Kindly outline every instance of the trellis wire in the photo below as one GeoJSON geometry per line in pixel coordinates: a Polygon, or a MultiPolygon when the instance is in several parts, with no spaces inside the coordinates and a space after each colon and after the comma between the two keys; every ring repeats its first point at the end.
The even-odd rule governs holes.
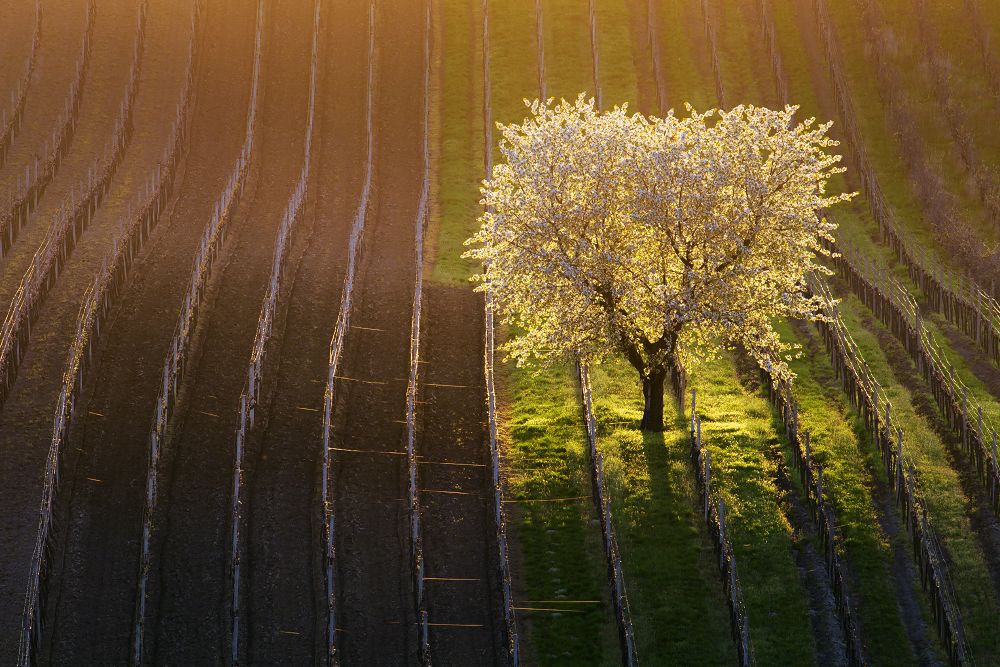
{"type": "Polygon", "coordinates": [[[997,429],[983,413],[983,409],[973,393],[955,373],[954,366],[947,360],[935,338],[924,326],[915,300],[905,287],[890,274],[886,268],[865,257],[854,246],[841,243],[834,257],[835,266],[849,287],[882,323],[896,336],[912,359],[953,431],[960,437],[963,447],[975,466],[979,481],[988,497],[992,511],[1000,518],[1000,469],[996,454],[997,429]]]}
{"type": "Polygon", "coordinates": [[[712,483],[711,453],[703,447],[701,431],[701,419],[697,412],[697,397],[696,390],[691,391],[690,454],[695,471],[696,488],[701,499],[703,517],[706,523],[718,557],[718,564],[730,614],[731,630],[736,648],[740,667],[748,667],[757,664],[750,635],[749,620],[737,571],[735,556],[726,528],[725,517],[725,501],[712,492],[712,483]]]}
{"type": "Polygon", "coordinates": [[[134,614],[131,662],[136,665],[142,662],[148,575],[151,561],[151,539],[153,518],[156,508],[160,456],[168,423],[177,393],[179,380],[183,374],[190,338],[196,325],[204,292],[215,260],[224,241],[225,229],[234,211],[248,173],[253,150],[258,108],[264,17],[264,0],[257,0],[251,91],[249,100],[244,143],[223,192],[205,229],[196,255],[188,288],[161,375],[161,384],[150,434],[147,469],[146,491],[143,516],[135,612],[134,614]]]}
{"type": "Polygon", "coordinates": [[[890,487],[894,491],[914,546],[914,555],[921,573],[921,582],[930,597],[937,631],[952,664],[971,664],[972,658],[966,643],[959,605],[950,577],[946,560],[930,520],[914,462],[903,452],[903,430],[893,423],[890,402],[872,373],[840,317],[828,288],[816,275],[810,275],[808,283],[810,291],[823,300],[824,319],[817,320],[816,324],[822,335],[843,390],[864,421],[880,454],[890,487]]]}
{"type": "Polygon", "coordinates": [[[315,0],[311,43],[309,96],[302,165],[298,179],[284,211],[278,233],[272,260],[272,271],[262,303],[248,365],[247,379],[240,395],[238,423],[235,435],[233,485],[231,503],[230,583],[231,663],[234,667],[240,664],[242,557],[244,548],[241,529],[243,521],[242,503],[245,445],[256,424],[255,417],[264,371],[265,356],[272,335],[278,300],[282,292],[287,253],[295,226],[306,199],[311,168],[314,127],[321,16],[321,0],[315,0]]]}
{"type": "Polygon", "coordinates": [[[26,59],[24,73],[11,93],[11,111],[4,110],[0,119],[0,169],[6,164],[6,159],[12,144],[22,125],[24,112],[28,93],[37,62],[37,56],[41,41],[42,33],[42,17],[41,0],[35,0],[35,25],[30,52],[26,59]]]}
{"type": "MultiPolygon", "coordinates": [[[[495,383],[495,304],[492,289],[486,288],[484,306],[484,380],[488,427],[487,441],[490,453],[490,469],[493,494],[493,517],[497,540],[498,571],[503,599],[504,633],[507,663],[512,667],[518,667],[520,663],[519,641],[512,589],[512,581],[507,536],[507,526],[498,432],[497,401],[495,383]]],[[[491,177],[493,169],[493,131],[491,82],[490,75],[489,0],[482,0],[483,23],[482,28],[483,78],[484,161],[487,178],[491,177]]]]}
{"type": "Polygon", "coordinates": [[[23,667],[34,663],[39,649],[43,617],[44,588],[54,547],[52,534],[53,510],[58,492],[63,452],[75,414],[76,402],[83,387],[86,368],[90,365],[101,327],[110,313],[112,302],[127,282],[129,269],[163,210],[170,195],[179,162],[183,152],[186,129],[185,123],[193,78],[194,25],[192,25],[192,38],[189,46],[188,73],[176,114],[170,140],[161,163],[148,181],[137,213],[130,212],[125,219],[125,231],[115,240],[112,251],[85,295],[78,317],[61,390],[56,404],[52,438],[46,461],[36,543],[32,557],[23,614],[18,664],[23,667]]]}
{"type": "Polygon", "coordinates": [[[829,71],[845,133],[851,146],[856,169],[865,192],[870,212],[880,229],[883,240],[899,262],[905,265],[911,279],[927,297],[929,304],[974,338],[995,364],[1000,365],[1000,307],[996,300],[996,285],[992,285],[989,292],[970,279],[958,278],[938,261],[929,261],[925,249],[897,224],[893,213],[886,201],[866,150],[851,97],[848,90],[838,43],[830,18],[826,0],[814,0],[829,71]]]}
{"type": "Polygon", "coordinates": [[[42,152],[46,156],[42,162],[36,157],[32,164],[25,165],[24,176],[18,175],[15,192],[8,193],[6,211],[0,219],[0,257],[6,256],[20,230],[27,222],[31,214],[37,207],[42,194],[57,172],[75,136],[86,76],[89,68],[95,12],[95,0],[89,0],[87,10],[81,53],[77,61],[74,79],[56,127],[42,152]]]}
{"type": "Polygon", "coordinates": [[[639,664],[635,643],[635,635],[622,567],[619,547],[612,517],[611,504],[603,474],[603,458],[597,449],[597,427],[592,401],[592,389],[587,364],[578,361],[577,368],[587,434],[587,450],[591,477],[592,497],[598,513],[602,534],[610,591],[613,603],[618,631],[622,662],[627,667],[632,667],[639,664]]]}
{"type": "Polygon", "coordinates": [[[808,432],[799,432],[798,405],[794,397],[792,383],[775,375],[771,362],[760,365],[762,379],[769,399],[782,420],[792,452],[792,465],[798,471],[804,495],[817,529],[835,602],[835,609],[845,637],[847,662],[853,667],[861,667],[866,665],[860,633],[851,604],[846,566],[838,551],[841,541],[832,502],[828,500],[829,492],[823,487],[823,468],[811,455],[810,437],[808,432]]]}
{"type": "Polygon", "coordinates": [[[323,509],[325,546],[324,557],[327,609],[326,646],[327,650],[326,663],[331,666],[339,665],[339,655],[337,645],[337,625],[336,602],[334,494],[330,484],[333,463],[332,450],[333,414],[335,395],[336,377],[343,351],[345,337],[350,322],[359,249],[364,232],[373,177],[373,99],[374,89],[375,15],[374,4],[369,1],[366,100],[366,158],[365,175],[359,205],[355,214],[348,246],[348,261],[337,319],[330,345],[328,364],[328,374],[325,387],[322,429],[322,448],[321,496],[323,509]]]}

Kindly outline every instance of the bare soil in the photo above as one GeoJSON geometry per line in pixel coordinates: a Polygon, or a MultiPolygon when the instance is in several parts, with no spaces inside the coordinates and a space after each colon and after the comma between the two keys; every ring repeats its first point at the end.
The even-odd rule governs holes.
{"type": "Polygon", "coordinates": [[[379,4],[376,19],[375,171],[374,187],[356,280],[353,310],[335,393],[333,446],[360,452],[335,451],[331,482],[335,490],[335,507],[340,647],[344,664],[384,665],[410,663],[417,659],[412,560],[408,530],[404,457],[400,456],[404,434],[405,398],[415,262],[415,237],[422,162],[418,119],[422,108],[422,94],[418,86],[423,74],[423,7],[418,3],[400,0],[379,4]]]}
{"type": "Polygon", "coordinates": [[[472,665],[505,664],[503,620],[498,573],[496,530],[494,525],[489,451],[487,443],[483,365],[484,351],[483,297],[466,287],[424,286],[424,316],[421,361],[420,404],[416,405],[420,426],[417,448],[426,574],[426,589],[432,660],[437,664],[472,665]]]}
{"type": "MultiPolygon", "coordinates": [[[[62,113],[72,83],[75,79],[75,65],[80,54],[84,31],[86,8],[86,0],[67,0],[59,3],[43,2],[42,38],[36,68],[24,112],[22,125],[0,174],[0,202],[7,207],[9,195],[15,192],[19,178],[24,179],[25,167],[44,155],[44,143],[50,140],[57,127],[57,120],[62,113]]],[[[18,12],[26,22],[15,24],[27,35],[35,28],[30,12],[18,12]]],[[[15,69],[14,79],[22,74],[23,59],[18,59],[15,69]]],[[[9,103],[9,92],[3,104],[9,103]]],[[[9,69],[4,61],[3,70],[9,69]]]]}
{"type": "Polygon", "coordinates": [[[155,522],[159,535],[154,547],[154,566],[150,575],[150,640],[154,640],[153,661],[160,664],[205,664],[224,661],[230,652],[230,619],[228,613],[230,508],[237,412],[262,301],[268,285],[277,230],[303,161],[304,133],[308,101],[310,40],[297,37],[311,34],[313,14],[310,3],[283,1],[267,6],[262,67],[262,95],[255,149],[258,166],[254,184],[246,193],[230,228],[207,295],[205,315],[200,318],[174,421],[164,449],[161,501],[155,522]]]}
{"type": "MultiPolygon", "coordinates": [[[[144,74],[136,99],[135,114],[136,134],[101,209],[77,244],[72,257],[48,295],[34,325],[32,340],[20,369],[18,379],[0,414],[0,503],[4,507],[2,537],[6,546],[0,565],[0,661],[16,648],[29,563],[37,529],[44,461],[52,434],[52,418],[82,297],[109,250],[112,237],[118,233],[119,215],[134,185],[159,157],[170,127],[163,127],[163,109],[172,106],[180,85],[173,54],[188,39],[186,31],[174,28],[174,14],[184,6],[159,0],[152,4],[147,22],[148,35],[144,57],[144,74]]],[[[95,59],[106,61],[131,54],[135,8],[123,6],[116,16],[108,6],[102,15],[104,24],[106,43],[94,52],[95,59]],[[114,21],[117,33],[113,34],[107,23],[114,21]]],[[[119,80],[123,83],[129,57],[117,68],[107,63],[114,90],[100,88],[96,79],[90,83],[98,93],[85,101],[81,117],[81,132],[87,124],[95,138],[111,107],[120,102],[119,80]]],[[[36,215],[51,216],[61,203],[58,198],[59,183],[53,182],[36,215]]],[[[104,146],[97,140],[73,146],[80,166],[104,146]]],[[[56,181],[79,180],[86,170],[68,160],[56,181]]],[[[33,252],[28,235],[15,244],[14,254],[33,252]]],[[[50,221],[43,216],[36,226],[43,231],[50,221]]]]}
{"type": "Polygon", "coordinates": [[[314,205],[300,224],[302,230],[294,252],[296,265],[291,292],[278,308],[286,316],[277,324],[275,338],[282,341],[271,350],[264,388],[260,437],[250,442],[245,475],[247,530],[247,655],[252,665],[315,664],[325,650],[326,608],[323,563],[324,546],[319,481],[322,456],[321,429],[329,345],[338,314],[350,228],[361,190],[365,157],[365,102],[367,43],[367,8],[364,3],[340,0],[326,13],[324,64],[317,98],[320,139],[315,148],[314,205]],[[354,67],[341,67],[341,62],[356,63],[354,67]]]}
{"type": "Polygon", "coordinates": [[[161,221],[106,333],[88,398],[80,408],[64,481],[59,520],[62,559],[49,582],[51,662],[63,664],[127,662],[135,596],[149,431],[163,363],[190,275],[192,259],[211,211],[243,141],[250,76],[255,5],[233,1],[204,4],[202,48],[196,83],[196,105],[186,167],[170,217],[161,221]]]}

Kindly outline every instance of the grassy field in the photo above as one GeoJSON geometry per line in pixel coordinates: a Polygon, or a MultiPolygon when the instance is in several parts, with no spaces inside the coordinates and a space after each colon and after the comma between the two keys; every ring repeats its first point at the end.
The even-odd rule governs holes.
{"type": "MultiPolygon", "coordinates": [[[[541,370],[501,368],[502,416],[515,555],[520,630],[527,655],[540,664],[615,664],[620,658],[588,478],[582,417],[573,367],[561,365],[541,370]]],[[[640,655],[647,664],[725,664],[735,657],[715,561],[697,509],[688,451],[687,416],[678,412],[663,435],[638,431],[642,400],[633,371],[619,362],[593,369],[595,408],[640,655]]],[[[795,529],[778,484],[780,469],[790,466],[789,446],[755,379],[730,356],[696,367],[690,384],[698,390],[706,444],[712,452],[718,487],[729,505],[731,534],[748,607],[755,651],[760,664],[817,664],[817,638],[810,621],[810,596],[796,559],[813,537],[795,529]]],[[[793,363],[803,426],[809,429],[837,514],[867,653],[873,664],[918,664],[910,636],[921,623],[931,654],[940,656],[927,599],[907,562],[910,542],[898,528],[898,514],[884,494],[885,482],[876,451],[841,390],[820,339],[810,326],[780,323],[783,338],[802,344],[807,354],[793,363]],[[916,600],[904,618],[902,599],[916,600]]],[[[846,298],[840,311],[907,429],[905,445],[916,461],[933,520],[946,546],[971,645],[983,665],[1000,658],[994,624],[998,607],[988,559],[971,520],[976,494],[962,483],[963,462],[908,360],[890,335],[855,298],[846,298]]],[[[434,224],[435,280],[460,283],[476,268],[458,257],[479,211],[477,191],[484,172],[482,8],[451,0],[439,0],[440,94],[439,194],[434,224]]],[[[542,0],[544,49],[537,48],[534,0],[493,0],[489,6],[489,73],[493,120],[514,123],[528,114],[521,99],[538,95],[539,54],[543,52],[547,95],[559,99],[596,91],[586,2],[542,0]]],[[[896,217],[926,245],[934,242],[864,50],[858,13],[835,10],[835,21],[867,149],[896,217]]],[[[632,108],[655,112],[656,94],[644,2],[596,0],[598,75],[605,108],[625,102],[632,108]]],[[[702,110],[717,104],[700,5],[676,0],[653,3],[666,103],[682,112],[685,101],[702,110]]],[[[778,104],[754,5],[710,1],[728,103],[778,104]]],[[[779,42],[793,98],[803,117],[834,118],[836,111],[810,4],[773,3],[779,42]]],[[[929,109],[929,83],[917,67],[900,75],[910,97],[921,102],[920,129],[928,138],[925,148],[941,172],[942,187],[954,194],[964,214],[982,217],[981,207],[968,191],[964,169],[947,147],[947,125],[929,109]]],[[[872,255],[888,260],[862,196],[836,214],[844,236],[872,255]]],[[[902,3],[886,2],[882,11],[896,38],[910,45],[894,54],[896,67],[919,58],[916,25],[902,3]]],[[[1000,403],[962,355],[946,350],[958,374],[981,398],[987,418],[1000,422],[1000,403]]],[[[939,49],[965,65],[978,55],[945,29],[939,49]]],[[[963,97],[980,79],[971,74],[952,83],[963,97]]],[[[927,327],[943,340],[948,324],[932,318],[927,327]]],[[[859,187],[850,173],[833,184],[840,190],[859,187]]],[[[960,11],[934,6],[934,16],[960,11]]],[[[984,138],[984,157],[996,149],[984,138]]]]}

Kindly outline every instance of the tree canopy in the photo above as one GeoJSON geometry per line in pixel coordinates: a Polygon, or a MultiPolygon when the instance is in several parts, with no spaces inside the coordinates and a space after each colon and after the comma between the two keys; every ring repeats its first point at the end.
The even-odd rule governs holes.
{"type": "Polygon", "coordinates": [[[483,260],[484,271],[474,279],[493,293],[498,315],[514,329],[503,349],[520,364],[578,356],[593,364],[620,352],[639,373],[646,393],[647,414],[643,428],[662,428],[663,381],[672,368],[718,354],[721,348],[740,344],[761,360],[766,356],[781,374],[791,374],[783,357],[790,351],[771,324],[776,317],[816,318],[820,301],[806,292],[805,277],[811,271],[826,271],[817,261],[836,226],[816,212],[852,197],[848,194],[827,194],[828,180],[843,170],[828,149],[838,144],[826,134],[832,124],[793,120],[797,106],[777,110],[741,105],[729,111],[712,110],[677,118],[672,111],[663,119],[628,113],[625,106],[601,113],[581,95],[575,102],[526,101],[532,114],[521,124],[500,125],[502,157],[481,189],[484,209],[465,256],[483,260]]]}

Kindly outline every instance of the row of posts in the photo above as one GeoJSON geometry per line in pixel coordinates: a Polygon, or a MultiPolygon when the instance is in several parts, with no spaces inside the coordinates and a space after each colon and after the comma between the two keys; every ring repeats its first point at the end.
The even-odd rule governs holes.
{"type": "MultiPolygon", "coordinates": [[[[45,478],[36,549],[33,557],[26,601],[18,665],[33,664],[40,649],[41,623],[44,616],[45,587],[53,542],[53,511],[59,487],[59,471],[71,424],[74,418],[77,397],[83,391],[85,370],[93,362],[92,355],[103,323],[107,319],[113,302],[128,281],[130,269],[165,207],[170,195],[183,150],[186,133],[185,119],[191,96],[193,72],[189,59],[188,76],[176,112],[170,140],[161,162],[146,182],[144,191],[138,198],[142,205],[135,209],[130,205],[122,235],[114,241],[111,254],[105,261],[92,286],[87,290],[77,323],[68,366],[57,406],[45,478]]],[[[193,56],[193,41],[189,55],[193,56]]]]}

